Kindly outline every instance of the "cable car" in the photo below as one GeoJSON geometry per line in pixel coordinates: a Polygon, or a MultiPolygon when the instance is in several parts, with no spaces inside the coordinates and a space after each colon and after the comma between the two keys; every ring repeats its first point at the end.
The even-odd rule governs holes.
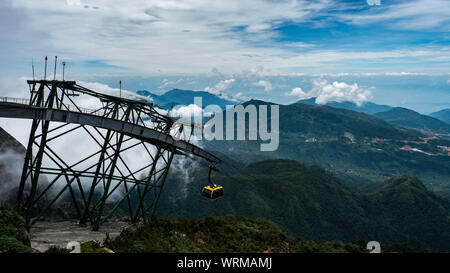
{"type": "Polygon", "coordinates": [[[223,187],[215,184],[210,185],[206,186],[203,189],[202,194],[204,197],[210,200],[216,200],[222,197],[224,192],[223,189],[223,187]]]}
{"type": "Polygon", "coordinates": [[[211,182],[211,173],[213,169],[217,171],[217,168],[213,167],[215,166],[210,166],[208,177],[208,182],[209,180],[210,185],[205,186],[202,191],[202,196],[209,200],[216,200],[222,197],[223,197],[224,191],[223,187],[219,185],[215,184],[211,182]]]}

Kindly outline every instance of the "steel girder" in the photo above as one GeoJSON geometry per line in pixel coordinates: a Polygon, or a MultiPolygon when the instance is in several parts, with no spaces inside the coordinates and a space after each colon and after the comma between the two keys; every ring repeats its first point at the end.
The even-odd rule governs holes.
{"type": "Polygon", "coordinates": [[[28,105],[6,102],[0,104],[0,117],[23,117],[33,119],[17,199],[18,206],[25,217],[27,229],[47,213],[56,202],[63,200],[70,201],[81,224],[89,223],[95,231],[121,208],[125,210],[132,222],[143,221],[147,223],[154,213],[174,155],[181,150],[204,158],[212,162],[221,162],[218,158],[184,140],[178,140],[172,137],[174,129],[180,136],[184,125],[177,127],[173,119],[160,114],[155,110],[152,104],[98,93],[78,85],[71,81],[28,81],[31,95],[28,105]],[[85,102],[84,97],[95,99],[94,110],[80,107],[85,102]],[[74,155],[64,149],[78,150],[82,155],[77,158],[66,158],[74,155]],[[138,153],[139,160],[132,159],[138,153]]]}

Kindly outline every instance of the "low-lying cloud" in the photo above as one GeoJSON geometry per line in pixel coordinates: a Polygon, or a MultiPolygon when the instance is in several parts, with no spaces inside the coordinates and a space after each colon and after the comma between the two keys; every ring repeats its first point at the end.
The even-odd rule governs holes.
{"type": "Polygon", "coordinates": [[[325,104],[329,102],[340,102],[349,101],[354,103],[360,106],[364,103],[372,100],[373,96],[371,90],[360,87],[357,83],[350,84],[343,82],[334,81],[330,84],[327,80],[321,79],[314,79],[312,82],[313,86],[311,90],[305,93],[300,87],[293,88],[291,92],[284,95],[295,97],[298,100],[316,98],[315,101],[318,104],[325,104]]]}
{"type": "Polygon", "coordinates": [[[1,179],[0,184],[0,202],[4,202],[8,201],[12,198],[15,193],[13,190],[17,189],[19,185],[22,169],[23,167],[24,155],[12,149],[6,149],[1,152],[0,157],[0,175],[1,179]]]}
{"type": "Polygon", "coordinates": [[[223,99],[229,100],[232,101],[236,101],[238,100],[234,97],[230,96],[226,93],[226,90],[230,89],[230,87],[234,84],[236,80],[233,78],[228,79],[219,81],[214,87],[207,86],[209,87],[204,88],[204,91],[208,92],[217,96],[223,99]]]}
{"type": "Polygon", "coordinates": [[[180,106],[172,109],[169,113],[170,116],[174,117],[178,117],[182,119],[182,120],[191,121],[192,116],[193,117],[197,117],[202,116],[202,108],[198,106],[195,104],[189,104],[191,105],[184,106],[180,106]]]}

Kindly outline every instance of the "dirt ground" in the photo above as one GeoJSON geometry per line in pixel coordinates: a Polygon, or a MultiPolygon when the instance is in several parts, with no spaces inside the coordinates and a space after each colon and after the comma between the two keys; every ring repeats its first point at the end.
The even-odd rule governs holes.
{"type": "Polygon", "coordinates": [[[76,241],[80,243],[93,240],[103,243],[108,233],[110,238],[112,239],[119,235],[123,229],[133,226],[128,222],[117,220],[105,222],[101,227],[99,231],[93,231],[89,226],[83,227],[74,221],[65,221],[57,222],[39,221],[34,224],[31,229],[30,234],[31,247],[40,252],[44,252],[52,245],[57,246],[62,248],[66,248],[67,244],[72,241],[76,241]]]}

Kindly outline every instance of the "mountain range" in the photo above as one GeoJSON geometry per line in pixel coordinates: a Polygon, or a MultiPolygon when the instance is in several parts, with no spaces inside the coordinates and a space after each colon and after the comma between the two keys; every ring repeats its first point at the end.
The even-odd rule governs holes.
{"type": "Polygon", "coordinates": [[[348,101],[340,102],[330,102],[321,105],[316,103],[316,98],[311,98],[309,99],[296,101],[299,103],[317,106],[328,106],[336,108],[351,110],[364,113],[369,114],[387,121],[390,123],[398,125],[406,128],[418,130],[424,133],[429,134],[450,135],[450,109],[445,109],[438,112],[432,113],[429,115],[424,115],[410,109],[399,107],[394,107],[386,105],[381,105],[370,102],[366,102],[359,106],[356,103],[348,101]]]}
{"type": "Polygon", "coordinates": [[[173,89],[161,95],[154,94],[146,90],[136,91],[139,95],[152,98],[153,102],[159,107],[167,110],[174,106],[181,105],[187,105],[194,104],[194,97],[202,97],[202,104],[203,108],[208,105],[212,105],[212,104],[220,106],[223,109],[225,109],[227,105],[235,105],[236,102],[221,98],[215,95],[205,91],[195,91],[189,90],[173,89]]]}
{"type": "Polygon", "coordinates": [[[431,249],[437,251],[450,251],[450,219],[449,215],[450,205],[449,201],[432,193],[417,178],[404,175],[395,176],[381,183],[364,194],[347,186],[345,182],[322,168],[292,160],[277,159],[255,162],[241,168],[240,172],[232,176],[224,175],[226,166],[219,166],[223,171],[213,174],[212,178],[214,183],[224,186],[225,194],[222,199],[212,202],[201,197],[200,193],[203,186],[207,184],[207,167],[194,168],[191,173],[191,181],[186,184],[185,175],[174,168],[166,182],[166,188],[162,193],[157,213],[161,215],[170,215],[180,217],[199,217],[229,215],[239,215],[269,219],[285,228],[289,233],[307,240],[322,242],[333,240],[349,241],[358,239],[379,241],[383,245],[394,243],[404,243],[418,247],[431,249]]]}
{"type": "MultiPolygon", "coordinates": [[[[261,141],[216,140],[203,142],[204,147],[209,150],[221,153],[242,163],[250,163],[266,159],[284,158],[318,165],[333,172],[338,176],[359,189],[363,190],[394,175],[405,173],[419,177],[430,189],[450,194],[450,155],[450,141],[437,137],[426,135],[416,130],[407,129],[390,123],[370,115],[349,110],[335,108],[327,106],[317,106],[295,103],[295,104],[279,106],[279,146],[277,150],[272,152],[260,152],[261,141]]],[[[249,104],[259,105],[269,103],[254,100],[242,104],[245,106],[249,104]]]]}
{"type": "Polygon", "coordinates": [[[450,109],[444,109],[439,111],[431,113],[430,116],[434,117],[435,118],[439,119],[450,124],[450,109]]]}
{"type": "MultiPolygon", "coordinates": [[[[280,145],[276,152],[259,152],[260,142],[256,141],[204,141],[205,148],[232,158],[238,158],[239,163],[249,163],[264,159],[279,158],[286,158],[318,165],[330,170],[340,177],[345,177],[347,182],[360,189],[370,188],[375,182],[379,182],[397,174],[406,173],[417,176],[432,190],[450,195],[450,157],[450,142],[448,141],[449,125],[435,118],[420,114],[408,109],[377,104],[369,102],[359,106],[352,102],[331,102],[325,105],[317,105],[314,98],[287,105],[280,105],[280,145]]],[[[161,95],[155,95],[147,91],[138,91],[139,94],[152,97],[160,107],[181,104],[192,104],[194,96],[199,95],[203,97],[203,106],[213,103],[223,106],[234,103],[207,92],[175,89],[161,95]]],[[[256,105],[273,103],[256,100],[252,100],[242,104],[246,106],[252,104],[256,105]]]]}
{"type": "MultiPolygon", "coordinates": [[[[325,104],[316,104],[316,98],[312,98],[298,101],[295,103],[317,106],[327,106],[340,109],[345,109],[372,115],[392,123],[406,128],[418,130],[424,133],[431,134],[435,134],[447,136],[450,134],[450,109],[446,109],[433,113],[428,116],[419,113],[409,109],[398,107],[394,107],[387,105],[381,105],[370,102],[366,102],[360,105],[350,101],[336,102],[331,101],[325,104]]],[[[194,103],[194,97],[202,97],[202,107],[213,104],[218,105],[223,109],[228,105],[236,105],[237,102],[225,99],[205,91],[195,91],[189,90],[173,89],[161,95],[158,95],[146,90],[136,91],[139,95],[151,98],[158,107],[168,110],[177,105],[189,105],[194,103]]]]}
{"type": "Polygon", "coordinates": [[[368,114],[375,114],[375,113],[389,110],[393,107],[386,105],[380,105],[370,102],[363,103],[362,105],[358,106],[356,103],[348,101],[340,102],[329,102],[325,104],[319,104],[315,103],[316,99],[314,96],[313,98],[302,100],[297,101],[297,103],[299,103],[317,106],[322,106],[324,105],[336,108],[340,108],[368,114]]]}
{"type": "MultiPolygon", "coordinates": [[[[381,112],[370,114],[325,105],[321,106],[302,103],[295,103],[290,105],[280,105],[279,148],[272,152],[260,152],[260,141],[203,141],[201,145],[221,158],[225,162],[218,166],[220,173],[213,173],[213,181],[225,187],[225,197],[214,202],[203,199],[200,194],[201,188],[207,184],[207,168],[202,165],[200,160],[175,160],[158,205],[158,214],[182,217],[204,217],[214,215],[241,215],[266,218],[280,225],[290,233],[305,239],[320,242],[335,240],[349,241],[358,239],[379,241],[383,244],[404,243],[437,251],[450,251],[450,200],[450,141],[436,136],[431,136],[404,124],[401,126],[394,124],[397,120],[386,121],[376,116],[381,112]]],[[[166,108],[176,103],[191,104],[197,92],[176,89],[161,96],[166,108]]],[[[211,103],[208,99],[220,105],[220,98],[211,94],[200,93],[205,99],[203,105],[211,103]]],[[[250,100],[242,105],[275,105],[261,100],[250,100]]],[[[160,98],[147,91],[139,91],[141,95],[160,98]]],[[[13,138],[3,133],[5,139],[11,142],[13,138]]],[[[395,107],[381,113],[400,110],[395,107]]],[[[415,114],[407,111],[406,116],[415,114]]]]}
{"type": "Polygon", "coordinates": [[[450,135],[450,124],[443,121],[439,119],[429,116],[420,114],[412,110],[400,107],[396,107],[387,111],[375,113],[374,116],[394,124],[407,128],[415,129],[427,134],[435,134],[450,135]]]}

